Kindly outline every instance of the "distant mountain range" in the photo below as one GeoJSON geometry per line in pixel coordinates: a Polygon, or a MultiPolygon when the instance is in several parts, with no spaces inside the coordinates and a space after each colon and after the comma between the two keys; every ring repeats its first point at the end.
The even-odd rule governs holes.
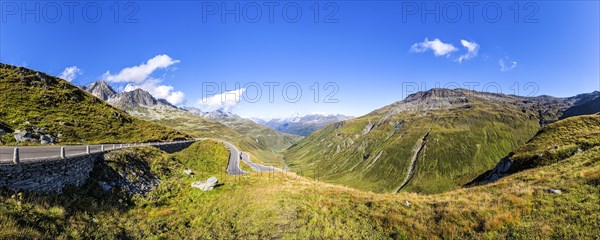
{"type": "Polygon", "coordinates": [[[242,134],[250,137],[254,139],[258,142],[264,144],[274,150],[280,151],[287,148],[300,139],[300,137],[295,135],[279,132],[276,131],[265,126],[260,125],[249,119],[243,118],[238,115],[231,112],[220,109],[208,112],[204,112],[197,108],[191,107],[184,107],[185,110],[196,115],[219,122],[229,127],[242,134]]]}
{"type": "Polygon", "coordinates": [[[267,126],[271,128],[280,132],[293,134],[302,136],[306,136],[313,132],[322,128],[330,124],[346,120],[353,118],[353,117],[343,115],[339,114],[309,114],[311,115],[298,116],[286,118],[280,118],[272,119],[267,121],[262,119],[255,118],[251,119],[261,125],[267,126]]]}

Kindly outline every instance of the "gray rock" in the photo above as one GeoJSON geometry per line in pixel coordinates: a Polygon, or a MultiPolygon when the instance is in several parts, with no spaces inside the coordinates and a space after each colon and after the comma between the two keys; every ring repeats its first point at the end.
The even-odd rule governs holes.
{"type": "Polygon", "coordinates": [[[409,207],[412,203],[407,200],[405,200],[403,204],[403,205],[408,207],[408,205],[409,207]]]}
{"type": "Polygon", "coordinates": [[[41,144],[54,144],[56,139],[55,137],[49,134],[45,134],[47,135],[40,135],[40,137],[39,139],[41,144]]]}
{"type": "Polygon", "coordinates": [[[118,94],[117,93],[107,82],[101,80],[96,82],[95,82],[83,87],[83,89],[97,97],[101,99],[106,101],[111,98],[118,94]]]}
{"type": "Polygon", "coordinates": [[[191,175],[193,175],[194,174],[192,170],[189,169],[185,169],[187,170],[184,170],[184,174],[191,175]]]}
{"type": "Polygon", "coordinates": [[[111,185],[107,183],[102,181],[98,181],[98,185],[99,183],[102,188],[102,190],[107,191],[113,188],[112,187],[111,185]]]}
{"type": "Polygon", "coordinates": [[[562,194],[562,191],[558,189],[554,189],[551,188],[547,189],[544,191],[551,194],[562,194]]]}
{"type": "Polygon", "coordinates": [[[200,181],[192,183],[191,186],[192,187],[201,189],[203,191],[208,191],[214,189],[214,188],[218,183],[218,181],[216,177],[213,176],[211,177],[205,181],[200,181]]]}
{"type": "Polygon", "coordinates": [[[375,124],[374,124],[370,122],[369,122],[362,131],[362,135],[364,135],[368,133],[374,128],[375,124]]]}
{"type": "Polygon", "coordinates": [[[17,142],[21,142],[30,141],[34,140],[29,132],[21,130],[15,130],[14,137],[17,142]]]}

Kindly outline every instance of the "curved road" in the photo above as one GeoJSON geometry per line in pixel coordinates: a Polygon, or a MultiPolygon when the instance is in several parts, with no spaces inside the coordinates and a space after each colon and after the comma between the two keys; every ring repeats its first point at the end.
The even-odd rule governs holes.
{"type": "MultiPolygon", "coordinates": [[[[8,164],[12,163],[14,151],[15,147],[19,147],[19,158],[21,162],[33,161],[40,159],[57,158],[61,156],[61,148],[65,147],[65,156],[68,157],[87,154],[87,147],[89,146],[90,153],[94,153],[101,152],[103,146],[105,151],[109,150],[127,148],[137,146],[156,146],[170,143],[144,143],[142,144],[111,144],[91,145],[77,145],[57,146],[0,146],[0,164],[8,164]]],[[[246,163],[253,170],[257,172],[282,171],[280,168],[258,164],[251,161],[248,153],[239,151],[236,146],[224,140],[212,138],[209,139],[221,142],[227,147],[230,152],[229,162],[227,168],[227,174],[234,175],[246,174],[248,173],[240,168],[240,159],[246,163]]],[[[206,138],[200,138],[198,139],[188,141],[199,141],[206,140],[206,138]]]]}
{"type": "Polygon", "coordinates": [[[242,161],[248,165],[252,169],[257,172],[279,171],[283,171],[282,169],[271,166],[267,166],[255,163],[251,161],[250,162],[250,157],[248,153],[244,152],[242,152],[241,154],[242,161]]]}
{"type": "MultiPolygon", "coordinates": [[[[239,151],[234,145],[224,140],[220,139],[210,138],[212,140],[221,142],[229,149],[230,153],[229,162],[228,161],[227,172],[228,174],[233,175],[247,174],[248,173],[240,168],[240,159],[249,166],[253,170],[257,172],[279,171],[283,171],[281,169],[271,166],[267,166],[255,163],[251,161],[248,153],[239,151]]],[[[201,140],[207,140],[202,138],[201,140]]]]}

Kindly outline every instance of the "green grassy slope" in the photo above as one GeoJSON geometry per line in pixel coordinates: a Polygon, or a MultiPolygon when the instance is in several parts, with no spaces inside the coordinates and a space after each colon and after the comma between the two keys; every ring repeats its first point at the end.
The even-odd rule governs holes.
{"type": "MultiPolygon", "coordinates": [[[[519,172],[488,185],[451,191],[440,194],[423,195],[414,193],[378,194],[310,180],[292,173],[256,174],[238,177],[219,176],[225,172],[227,157],[226,149],[219,143],[204,140],[176,154],[166,154],[148,147],[126,150],[120,155],[142,158],[150,164],[151,168],[162,180],[158,188],[146,196],[122,197],[118,194],[99,190],[99,186],[90,180],[82,189],[71,189],[63,196],[14,193],[5,191],[0,194],[0,238],[76,238],[229,239],[233,238],[246,239],[268,238],[335,239],[454,239],[458,238],[487,239],[593,239],[600,237],[600,194],[600,146],[591,147],[559,161],[519,172]],[[205,179],[210,176],[216,176],[225,184],[212,191],[204,192],[189,187],[191,182],[205,179]],[[197,175],[189,176],[181,173],[186,168],[192,169],[197,175]],[[549,194],[548,188],[560,189],[563,194],[549,194]]],[[[597,142],[599,136],[592,136],[597,142]]]]}
{"type": "Polygon", "coordinates": [[[509,171],[511,173],[521,171],[525,169],[548,165],[600,145],[600,114],[586,115],[573,117],[565,119],[543,128],[539,131],[533,139],[526,144],[515,151],[510,157],[513,163],[509,171]]]}
{"type": "Polygon", "coordinates": [[[260,125],[251,120],[239,117],[240,116],[234,116],[232,117],[222,117],[214,120],[231,128],[237,132],[249,138],[254,140],[261,149],[266,149],[279,152],[286,149],[302,138],[300,136],[279,132],[265,126],[260,125]]]}
{"type": "Polygon", "coordinates": [[[440,192],[456,188],[468,182],[482,172],[494,166],[498,160],[531,138],[540,127],[540,122],[558,119],[560,112],[552,107],[551,101],[541,101],[537,99],[459,90],[435,89],[431,91],[420,93],[404,101],[393,104],[358,118],[329,126],[310,135],[286,151],[285,159],[295,171],[302,175],[313,177],[365,190],[380,192],[395,192],[405,180],[413,159],[418,151],[414,173],[406,186],[401,190],[429,193],[440,192]],[[429,131],[424,147],[419,151],[421,141],[429,131]]]}
{"type": "Polygon", "coordinates": [[[212,138],[222,139],[230,142],[235,145],[241,151],[249,152],[252,156],[252,161],[265,164],[279,167],[283,167],[281,151],[276,150],[262,142],[256,140],[244,135],[225,125],[215,121],[208,119],[202,117],[183,110],[167,107],[151,107],[141,106],[134,109],[125,109],[131,114],[140,118],[173,128],[174,129],[187,133],[195,137],[212,138]]]}
{"type": "MultiPolygon", "coordinates": [[[[59,143],[94,143],[164,141],[185,138],[189,136],[172,129],[135,118],[126,113],[107,104],[66,81],[38,72],[27,69],[4,64],[0,64],[0,122],[14,130],[24,130],[31,127],[45,128],[47,132],[56,136],[61,135],[58,139],[59,143]]],[[[12,134],[4,134],[1,139],[3,143],[14,144],[15,140],[12,134]]]]}

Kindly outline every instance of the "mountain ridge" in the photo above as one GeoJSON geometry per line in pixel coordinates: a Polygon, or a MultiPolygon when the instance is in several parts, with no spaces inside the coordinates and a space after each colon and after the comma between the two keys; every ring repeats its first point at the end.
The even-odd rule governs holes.
{"type": "Polygon", "coordinates": [[[308,114],[308,115],[288,117],[289,118],[277,118],[269,120],[257,119],[251,119],[261,125],[263,125],[280,132],[298,135],[301,136],[306,136],[313,132],[322,128],[327,125],[346,120],[353,118],[353,117],[348,116],[340,114],[308,114]]]}
{"type": "Polygon", "coordinates": [[[441,192],[460,187],[475,178],[477,174],[493,167],[501,158],[533,137],[540,128],[558,120],[567,109],[583,104],[582,97],[557,98],[546,96],[529,97],[472,91],[464,89],[433,89],[409,95],[404,99],[373,111],[363,116],[329,125],[299,141],[286,152],[285,158],[292,169],[305,173],[318,170],[325,181],[378,192],[392,191],[401,185],[400,181],[408,174],[411,156],[415,153],[414,147],[426,132],[431,129],[427,142],[417,160],[414,176],[402,190],[429,193],[441,192]]]}

